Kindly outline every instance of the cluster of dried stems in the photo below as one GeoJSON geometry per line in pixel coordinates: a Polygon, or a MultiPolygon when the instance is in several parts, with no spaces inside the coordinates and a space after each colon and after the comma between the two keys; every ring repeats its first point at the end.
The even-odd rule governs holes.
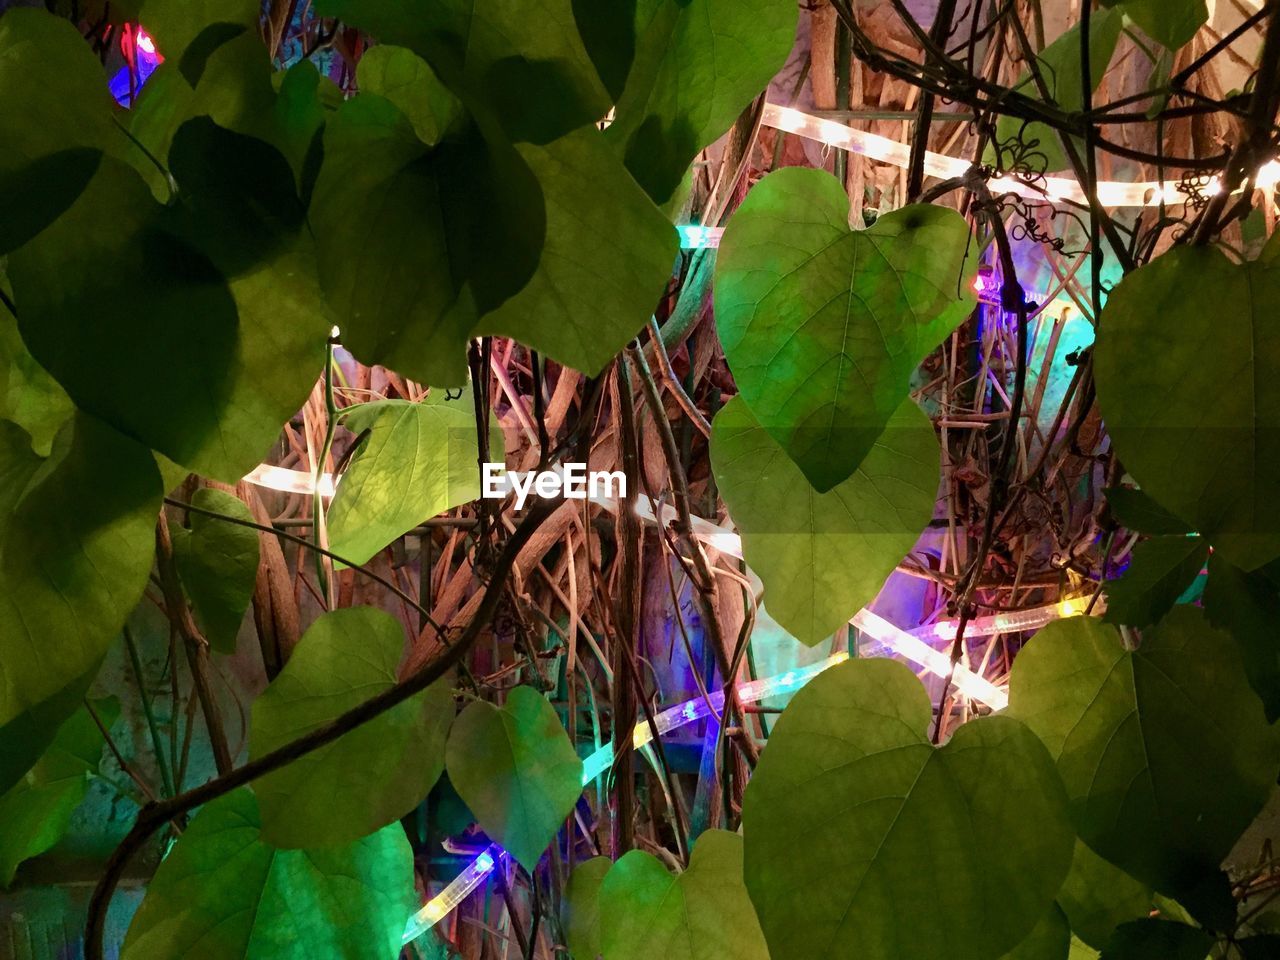
{"type": "MultiPolygon", "coordinates": [[[[1046,408],[1047,382],[1068,317],[1061,296],[1090,323],[1099,315],[1104,257],[1128,271],[1173,244],[1239,239],[1239,217],[1260,203],[1270,232],[1276,213],[1270,195],[1231,192],[1275,152],[1280,63],[1280,10],[1242,8],[1241,26],[1223,37],[1204,27],[1160,82],[1137,38],[1125,35],[1102,85],[1073,113],[1046,102],[1033,54],[1045,44],[1045,19],[1038,0],[940,1],[932,24],[920,25],[901,1],[814,0],[807,14],[807,41],[780,86],[797,95],[807,77],[814,107],[836,118],[912,144],[914,161],[905,171],[760,127],[761,97],[698,163],[687,214],[691,221],[723,226],[754,182],[780,165],[824,165],[846,183],[856,218],[922,197],[954,206],[971,219],[977,243],[991,240],[1002,305],[975,312],[924,365],[917,398],[934,412],[943,447],[940,554],[910,554],[898,571],[929,582],[920,622],[1036,606],[1097,591],[1137,539],[1111,521],[1101,491],[1121,475],[1097,416],[1088,348],[1072,358],[1074,374],[1056,410],[1046,408]],[[978,174],[941,184],[924,182],[924,149],[981,161],[1003,114],[1061,131],[1074,173],[1089,195],[1098,180],[1217,176],[1226,189],[1186,208],[1116,211],[992,195],[978,174]],[[1035,243],[1052,274],[1051,287],[1033,292],[1018,276],[1015,246],[1035,243]],[[1224,95],[1223,71],[1253,72],[1247,92],[1224,95]]],[[[555,686],[552,668],[563,656],[571,736],[612,738],[618,758],[604,801],[565,825],[569,841],[538,874],[504,877],[501,901],[471,901],[445,923],[445,933],[465,957],[553,957],[558,903],[573,860],[640,847],[673,861],[684,858],[690,825],[736,827],[745,786],[767,731],[767,715],[728,699],[715,768],[691,774],[672,770],[659,744],[653,766],[632,755],[631,727],[659,705],[653,665],[699,634],[714,656],[715,676],[698,676],[699,688],[749,676],[756,594],[741,562],[703,546],[689,534],[693,516],[728,524],[709,469],[708,422],[735,390],[715,330],[711,291],[715,251],[689,252],[649,326],[599,379],[548,363],[515,342],[493,338],[474,343],[470,365],[480,417],[502,425],[508,464],[522,470],[561,456],[627,472],[635,495],[673,505],[679,518],[665,530],[579,500],[537,505],[516,517],[510,505],[480,500],[414,530],[362,568],[336,569],[316,529],[314,498],[237,486],[261,526],[263,558],[252,609],[269,675],[279,670],[304,625],[321,609],[376,603],[398,613],[413,636],[401,686],[282,750],[235,769],[209,685],[207,653],[174,582],[165,520],[157,530],[160,596],[187,651],[221,775],[207,785],[149,805],[109,866],[90,918],[89,956],[100,956],[103,907],[126,862],[158,827],[368,720],[460,664],[469,694],[494,699],[516,682],[555,686]],[[680,597],[691,598],[697,623],[682,618],[680,597]],[[673,610],[679,622],[672,641],[662,626],[673,610]]],[[[276,463],[310,472],[339,472],[354,438],[335,426],[335,410],[375,398],[421,399],[424,387],[343,357],[338,381],[324,380],[282,438],[276,463]]],[[[297,1],[271,5],[269,40],[334,48],[337,77],[349,81],[364,41],[355,31],[324,21],[306,21],[304,36],[284,37],[297,1]]],[[[961,629],[952,656],[998,683],[1006,677],[1021,635],[967,639],[961,629]]],[[[937,738],[944,738],[972,707],[946,687],[937,705],[937,738]]],[[[1035,143],[999,143],[1034,181],[1035,143]]],[[[1088,3],[1071,18],[1088,24],[1088,3]]]]}

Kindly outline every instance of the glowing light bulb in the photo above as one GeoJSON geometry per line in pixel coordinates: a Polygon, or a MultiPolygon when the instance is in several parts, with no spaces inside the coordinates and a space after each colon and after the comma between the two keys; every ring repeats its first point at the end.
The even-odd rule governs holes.
{"type": "Polygon", "coordinates": [[[1255,185],[1260,189],[1268,190],[1274,187],[1280,180],[1280,160],[1271,160],[1260,168],[1254,178],[1255,185]]]}
{"type": "Polygon", "coordinates": [[[1085,596],[1064,599],[1057,604],[1057,612],[1059,617],[1064,618],[1079,616],[1085,614],[1089,608],[1090,598],[1085,596]]]}
{"type": "Polygon", "coordinates": [[[145,31],[139,28],[137,35],[136,44],[139,49],[148,54],[156,54],[156,47],[154,41],[145,31]]]}

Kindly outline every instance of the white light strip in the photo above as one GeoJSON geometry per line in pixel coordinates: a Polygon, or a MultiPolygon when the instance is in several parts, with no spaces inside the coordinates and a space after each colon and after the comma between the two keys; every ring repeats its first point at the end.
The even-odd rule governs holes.
{"type": "MultiPolygon", "coordinates": [[[[438,894],[410,917],[403,935],[403,942],[408,943],[418,938],[448,914],[480,885],[507,854],[498,844],[492,844],[484,851],[438,894]]],[[[760,680],[740,683],[736,689],[741,703],[757,702],[771,696],[800,688],[818,674],[849,659],[849,654],[841,652],[817,663],[760,680]]],[[[659,736],[723,709],[724,691],[716,690],[706,699],[698,697],[666,709],[653,718],[659,736]]],[[[613,762],[612,744],[605,744],[584,760],[582,782],[584,787],[607,771],[613,762]]],[[[633,732],[633,745],[638,751],[654,739],[653,728],[645,721],[636,725],[633,732]]]]}
{"type": "MultiPolygon", "coordinates": [[[[1089,610],[1090,597],[1082,596],[1062,600],[1056,604],[972,619],[966,626],[965,636],[987,636],[998,633],[1033,631],[1056,619],[1085,614],[1089,610]]],[[[958,629],[958,620],[946,620],[909,631],[912,636],[923,640],[938,639],[949,641],[954,640],[958,629]]],[[[1105,601],[1099,595],[1092,612],[1098,615],[1105,610],[1105,601]]]]}
{"type": "Polygon", "coordinates": [[[930,646],[922,640],[902,630],[864,607],[849,622],[857,628],[900,655],[922,666],[931,673],[943,678],[950,676],[955,688],[969,697],[984,703],[996,711],[1005,709],[1008,704],[1007,692],[989,681],[958,664],[953,665],[949,656],[930,646]]]}
{"type": "MultiPolygon", "coordinates": [[[[876,134],[854,129],[842,123],[776,104],[766,104],[762,113],[762,124],[905,169],[910,163],[910,146],[876,134]]],[[[1181,204],[1189,197],[1172,181],[1100,181],[1097,186],[1098,199],[1104,207],[1137,207],[1158,205],[1162,197],[1166,204],[1181,204]]],[[[1001,176],[988,181],[992,190],[1052,201],[1069,200],[1086,205],[1088,201],[1078,182],[1072,178],[1046,177],[1030,184],[1012,176],[1001,176]]],[[[924,160],[924,173],[940,179],[963,176],[971,164],[963,159],[927,151],[924,160]]],[[[1262,167],[1254,181],[1258,187],[1272,187],[1280,177],[1280,165],[1273,161],[1262,167]]],[[[1202,192],[1212,194],[1216,180],[1210,179],[1202,192]]]]}
{"type": "MultiPolygon", "coordinates": [[[[242,479],[248,483],[282,492],[314,495],[317,489],[316,479],[312,473],[263,464],[257,467],[242,479]]],[[[333,497],[335,487],[333,474],[325,473],[320,476],[318,487],[322,496],[333,497]]]]}
{"type": "MultiPolygon", "coordinates": [[[[1008,696],[1002,688],[958,664],[952,665],[949,656],[929,645],[924,638],[954,639],[957,624],[953,621],[938,622],[911,634],[865,608],[852,617],[850,624],[897,654],[941,678],[949,676],[959,692],[998,711],[1007,708],[1008,696]]],[[[415,940],[458,906],[508,855],[495,843],[485,850],[439,893],[410,917],[403,936],[405,944],[415,940]]],[[[1083,614],[1087,601],[1078,597],[1036,609],[975,619],[967,626],[966,633],[972,636],[1018,630],[1031,630],[1060,617],[1083,614]]],[[[817,663],[763,679],[738,684],[739,701],[748,703],[799,688],[820,673],[848,659],[849,654],[841,652],[817,663]]],[[[714,691],[708,699],[696,698],[666,709],[654,718],[658,736],[723,709],[724,691],[714,691]]],[[[250,483],[288,492],[311,493],[314,481],[310,473],[263,466],[244,478],[250,483]]],[[[701,518],[694,518],[694,535],[703,542],[727,554],[741,558],[741,538],[736,532],[701,518]]],[[[612,744],[605,744],[584,760],[583,786],[605,773],[613,763],[612,744]]],[[[662,504],[661,521],[648,498],[640,498],[634,512],[647,523],[668,525],[678,516],[673,506],[662,504]]],[[[651,743],[655,732],[646,721],[635,725],[632,743],[637,750],[651,743]]],[[[616,514],[619,507],[618,500],[593,496],[592,501],[616,514]]],[[[332,477],[326,474],[320,479],[321,490],[332,490],[332,477]]]]}
{"type": "MultiPolygon", "coordinates": [[[[964,694],[1001,710],[1008,700],[1002,690],[958,664],[953,671],[949,657],[925,643],[919,632],[913,635],[865,609],[854,616],[850,622],[892,651],[940,677],[951,675],[955,686],[964,694]]],[[[972,636],[1019,629],[1033,629],[1063,614],[1064,604],[984,619],[990,621],[991,629],[979,628],[977,620],[967,630],[972,636]],[[1020,615],[1029,626],[1019,627],[1013,625],[1020,615]]],[[[313,488],[312,475],[299,471],[260,467],[244,479],[252,483],[293,492],[310,492],[313,488]]],[[[725,554],[743,559],[741,539],[736,532],[701,518],[693,518],[693,535],[701,541],[725,554]]],[[[665,528],[677,518],[675,507],[662,504],[660,520],[648,498],[637,498],[634,512],[645,522],[665,528]]],[[[945,639],[954,639],[956,626],[950,622],[939,622],[928,627],[925,635],[945,639]]],[[[615,514],[620,506],[616,499],[594,495],[590,501],[615,514]]],[[[325,473],[319,482],[322,490],[332,488],[332,477],[325,473]]],[[[563,469],[557,464],[548,469],[556,471],[563,469]]]]}

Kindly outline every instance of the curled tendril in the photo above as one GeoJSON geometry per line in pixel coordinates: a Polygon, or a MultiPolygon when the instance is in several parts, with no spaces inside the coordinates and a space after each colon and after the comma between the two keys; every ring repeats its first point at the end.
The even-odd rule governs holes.
{"type": "Polygon", "coordinates": [[[1213,178],[1188,174],[1177,182],[1177,187],[1186,197],[1186,207],[1197,214],[1208,204],[1210,195],[1207,190],[1213,178]]]}
{"type": "Polygon", "coordinates": [[[1065,236],[1054,236],[1042,230],[1041,223],[1045,211],[1051,211],[1048,220],[1055,221],[1059,218],[1069,218],[1087,235],[1087,226],[1078,214],[1071,210],[1060,208],[1050,201],[1029,198],[1009,192],[1001,195],[996,199],[1002,211],[1012,211],[1018,219],[1010,226],[1010,237],[1016,241],[1027,241],[1046,246],[1059,255],[1070,257],[1079,256],[1084,250],[1067,249],[1065,236]]]}
{"type": "Polygon", "coordinates": [[[1166,214],[1165,225],[1171,220],[1178,225],[1172,233],[1174,241],[1179,242],[1183,240],[1200,214],[1208,204],[1211,196],[1207,190],[1213,178],[1206,176],[1188,174],[1176,182],[1177,189],[1186,197],[1181,216],[1172,218],[1166,214]]]}
{"type": "Polygon", "coordinates": [[[988,125],[988,133],[995,156],[995,168],[1003,174],[1014,176],[1029,182],[1043,179],[1046,173],[1048,161],[1048,154],[1040,149],[1041,141],[1038,137],[1028,137],[1027,132],[1031,121],[1023,120],[1013,136],[1002,139],[997,136],[994,125],[988,125]]]}
{"type": "Polygon", "coordinates": [[[454,389],[445,389],[445,397],[446,401],[452,401],[460,399],[463,395],[463,388],[458,388],[454,389]]]}

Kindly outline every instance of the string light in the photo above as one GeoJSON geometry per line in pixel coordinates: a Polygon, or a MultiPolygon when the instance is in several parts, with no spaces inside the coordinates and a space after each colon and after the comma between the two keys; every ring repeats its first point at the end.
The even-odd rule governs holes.
{"type": "MultiPolygon", "coordinates": [[[[998,711],[1008,707],[1008,695],[1002,688],[956,664],[953,674],[950,657],[865,608],[849,621],[860,631],[941,677],[952,673],[952,685],[962,693],[998,711]]],[[[404,934],[405,944],[422,935],[472,893],[507,855],[498,844],[491,845],[439,893],[410,918],[404,934]]],[[[786,671],[769,678],[739,683],[736,687],[740,703],[752,703],[801,688],[818,675],[850,658],[842,651],[814,664],[786,671]]],[[[1055,604],[998,617],[976,619],[969,625],[974,635],[1041,626],[1056,618],[1083,615],[1089,598],[1073,598],[1055,604]]],[[[653,719],[658,736],[723,710],[724,694],[719,689],[705,698],[695,698],[664,710],[653,719]]],[[[583,761],[582,786],[586,786],[610,768],[613,761],[612,744],[604,744],[583,761]]],[[[640,750],[654,740],[654,730],[647,721],[636,724],[633,734],[633,747],[640,750]]],[[[955,623],[933,625],[950,627],[954,637],[955,623]]]]}
{"type": "MultiPolygon", "coordinates": [[[[959,664],[952,664],[949,656],[929,645],[927,639],[953,640],[959,625],[953,621],[939,622],[909,633],[864,607],[849,623],[885,648],[940,677],[949,677],[958,692],[997,711],[1007,708],[1008,696],[1003,689],[959,664]]],[[[497,844],[491,844],[447,885],[409,918],[402,939],[406,944],[420,937],[465,900],[509,855],[497,844]]],[[[1044,607],[974,619],[965,629],[970,636],[1035,629],[1057,618],[1084,614],[1090,600],[1078,596],[1044,607]]],[[[725,693],[719,689],[704,699],[699,697],[665,709],[655,717],[653,727],[645,720],[634,727],[632,745],[638,750],[671,731],[723,710],[725,693]]],[[[737,684],[739,702],[750,703],[799,689],[821,673],[850,658],[843,651],[809,666],[787,670],[771,677],[737,684]]],[[[249,483],[287,492],[314,493],[317,485],[312,473],[262,465],[245,477],[249,483]]],[[[738,533],[701,518],[693,518],[693,535],[705,544],[733,557],[742,558],[741,538],[738,533]]],[[[602,745],[583,761],[582,784],[584,788],[613,766],[612,744],[602,745]]],[[[649,524],[667,526],[677,517],[674,507],[664,504],[656,512],[649,498],[637,498],[633,511],[649,524]]],[[[616,499],[596,495],[591,501],[616,514],[621,505],[616,499]]],[[[335,484],[330,473],[319,477],[320,493],[331,496],[335,484]]]]}
{"type": "MultiPolygon", "coordinates": [[[[760,118],[763,125],[791,133],[904,169],[909,165],[911,149],[908,145],[796,109],[767,103],[760,118]]],[[[1096,191],[1098,201],[1105,207],[1138,207],[1184,203],[1191,197],[1172,181],[1098,181],[1096,191]]],[[[991,179],[988,186],[995,191],[1058,202],[1066,200],[1087,206],[1088,199],[1077,180],[1060,177],[1042,177],[1030,182],[1006,175],[991,179]]],[[[927,175],[942,179],[964,176],[971,164],[964,159],[926,151],[923,168],[927,175]]],[[[1272,161],[1260,168],[1253,181],[1257,187],[1268,189],[1280,181],[1280,163],[1272,161]]],[[[1202,191],[1211,194],[1222,190],[1215,176],[1202,191]]]]}
{"type": "MultiPolygon", "coordinates": [[[[481,853],[438,894],[410,917],[403,935],[404,944],[415,940],[447,915],[484,881],[499,863],[505,863],[508,854],[497,844],[492,844],[481,853]]],[[[849,654],[841,652],[806,667],[790,670],[771,678],[741,683],[737,687],[739,702],[751,703],[798,689],[820,673],[849,659],[849,654]]],[[[724,691],[715,691],[705,699],[699,697],[666,709],[653,719],[659,737],[675,729],[723,710],[724,691]]],[[[613,763],[612,744],[604,744],[584,760],[582,782],[584,787],[606,772],[613,763]]],[[[654,739],[655,729],[646,721],[637,724],[633,733],[633,747],[639,751],[654,739]]]]}

